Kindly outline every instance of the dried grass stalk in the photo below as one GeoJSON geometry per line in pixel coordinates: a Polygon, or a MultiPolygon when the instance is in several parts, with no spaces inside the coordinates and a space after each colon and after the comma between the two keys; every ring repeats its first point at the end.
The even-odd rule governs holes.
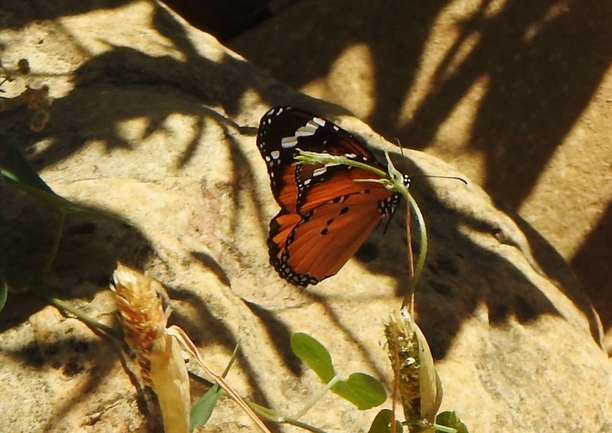
{"type": "Polygon", "coordinates": [[[262,431],[270,433],[265,425],[242,398],[230,387],[223,377],[211,371],[204,363],[195,345],[181,328],[176,326],[167,327],[168,311],[164,312],[159,293],[166,293],[159,282],[146,276],[119,263],[113,277],[115,283],[110,285],[116,296],[116,301],[119,308],[119,319],[124,329],[126,341],[137,355],[143,379],[157,394],[162,413],[165,433],[189,433],[190,400],[189,379],[187,370],[182,354],[181,348],[191,355],[211,379],[220,385],[223,389],[253,420],[262,431]]]}
{"type": "Polygon", "coordinates": [[[166,333],[167,318],[169,314],[165,313],[159,296],[164,290],[160,283],[119,263],[113,275],[114,284],[110,285],[116,296],[116,301],[119,308],[119,319],[124,330],[126,341],[136,354],[143,379],[157,394],[162,413],[165,433],[189,433],[190,393],[188,372],[177,340],[166,333]]]}
{"type": "Polygon", "coordinates": [[[430,424],[434,421],[442,399],[442,390],[440,380],[434,366],[433,358],[426,340],[420,329],[412,319],[406,309],[402,309],[401,314],[396,317],[391,317],[385,327],[385,334],[388,342],[389,356],[396,377],[397,389],[401,399],[405,417],[409,427],[410,432],[421,432],[430,429],[430,424]]]}

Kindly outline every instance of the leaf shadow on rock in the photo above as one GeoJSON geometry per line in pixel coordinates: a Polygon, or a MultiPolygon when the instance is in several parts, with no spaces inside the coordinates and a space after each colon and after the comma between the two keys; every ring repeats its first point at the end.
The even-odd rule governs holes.
{"type": "MultiPolygon", "coordinates": [[[[335,0],[317,4],[302,2],[262,26],[230,41],[228,45],[279,80],[293,87],[321,92],[327,99],[364,111],[363,120],[386,137],[399,139],[404,146],[421,150],[433,149],[438,154],[465,156],[470,150],[482,156],[484,190],[516,213],[530,195],[553,157],[596,97],[606,98],[597,94],[612,62],[612,35],[609,11],[603,3],[593,0],[577,3],[537,0],[526,9],[521,1],[513,0],[499,4],[490,0],[467,4],[446,1],[390,3],[382,4],[364,1],[335,0]],[[354,87],[370,92],[358,98],[338,92],[350,88],[345,81],[353,79],[358,82],[354,87]],[[357,67],[346,60],[357,47],[360,53],[357,67]],[[290,42],[270,41],[275,34],[290,42]],[[327,22],[329,30],[321,29],[320,22],[327,22]],[[363,72],[364,77],[354,72],[353,67],[363,72]]],[[[605,308],[611,272],[604,262],[612,253],[589,238],[573,260],[582,283],[600,308],[606,328],[612,323],[612,317],[605,308]],[[597,273],[586,272],[584,262],[598,262],[597,273]]],[[[606,226],[603,214],[599,226],[606,226]]]]}
{"type": "MultiPolygon", "coordinates": [[[[601,340],[601,330],[598,318],[567,263],[545,239],[518,216],[507,210],[503,210],[516,225],[514,229],[508,226],[508,222],[487,216],[490,212],[481,213],[476,209],[472,212],[465,208],[461,209],[441,198],[429,182],[424,182],[412,191],[426,219],[429,237],[428,259],[416,293],[418,322],[431,344],[434,358],[440,359],[444,358],[463,322],[474,315],[479,305],[486,305],[490,326],[495,327],[501,326],[511,320],[526,324],[536,320],[543,315],[565,316],[567,312],[559,310],[551,301],[551,293],[544,293],[535,281],[539,278],[546,278],[562,296],[566,296],[587,318],[591,335],[598,345],[601,340]],[[526,244],[512,233],[516,228],[525,236],[526,244]],[[529,257],[529,253],[533,254],[533,263],[529,257]]],[[[403,286],[398,285],[398,295],[404,294],[403,286]]]]}

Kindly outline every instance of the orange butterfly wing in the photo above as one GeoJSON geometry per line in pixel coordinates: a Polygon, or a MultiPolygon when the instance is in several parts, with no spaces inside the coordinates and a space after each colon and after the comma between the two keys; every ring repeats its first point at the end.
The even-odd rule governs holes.
{"type": "Polygon", "coordinates": [[[275,107],[262,118],[257,140],[258,147],[268,166],[273,195],[281,207],[281,212],[270,222],[270,236],[268,242],[271,263],[283,278],[296,285],[316,284],[323,279],[336,274],[339,270],[357,250],[384,215],[393,213],[399,201],[399,195],[391,192],[377,182],[354,182],[359,179],[378,179],[375,175],[367,170],[341,165],[327,165],[315,164],[294,166],[295,148],[346,156],[385,170],[372,154],[351,135],[334,124],[304,111],[289,107],[275,107]]]}

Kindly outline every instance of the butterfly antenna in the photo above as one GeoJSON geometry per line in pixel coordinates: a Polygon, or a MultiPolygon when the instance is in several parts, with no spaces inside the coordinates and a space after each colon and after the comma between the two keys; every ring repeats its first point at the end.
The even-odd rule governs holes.
{"type": "Polygon", "coordinates": [[[396,136],[395,140],[397,144],[400,149],[400,154],[401,152],[402,157],[406,157],[405,156],[403,152],[403,147],[400,140],[396,136]]]}
{"type": "Polygon", "coordinates": [[[413,179],[417,177],[434,178],[447,179],[458,180],[462,182],[466,185],[468,185],[468,184],[467,180],[461,177],[457,176],[436,175],[416,174],[412,174],[414,175],[410,175],[410,178],[413,179]]]}
{"type": "MultiPolygon", "coordinates": [[[[455,176],[433,175],[428,175],[418,174],[416,175],[410,175],[410,179],[417,177],[441,178],[448,179],[453,179],[458,180],[462,182],[466,185],[468,185],[468,184],[467,180],[461,177],[455,176]]],[[[399,138],[395,137],[395,141],[400,149],[400,151],[403,158],[404,156],[403,147],[399,138]]]]}

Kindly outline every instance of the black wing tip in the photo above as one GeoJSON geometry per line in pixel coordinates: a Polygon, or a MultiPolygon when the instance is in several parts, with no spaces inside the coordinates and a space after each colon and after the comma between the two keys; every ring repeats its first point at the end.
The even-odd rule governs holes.
{"type": "Polygon", "coordinates": [[[295,108],[291,106],[285,105],[278,105],[269,109],[264,115],[261,120],[268,119],[266,118],[277,116],[281,114],[286,111],[296,110],[295,109],[295,108]]]}

